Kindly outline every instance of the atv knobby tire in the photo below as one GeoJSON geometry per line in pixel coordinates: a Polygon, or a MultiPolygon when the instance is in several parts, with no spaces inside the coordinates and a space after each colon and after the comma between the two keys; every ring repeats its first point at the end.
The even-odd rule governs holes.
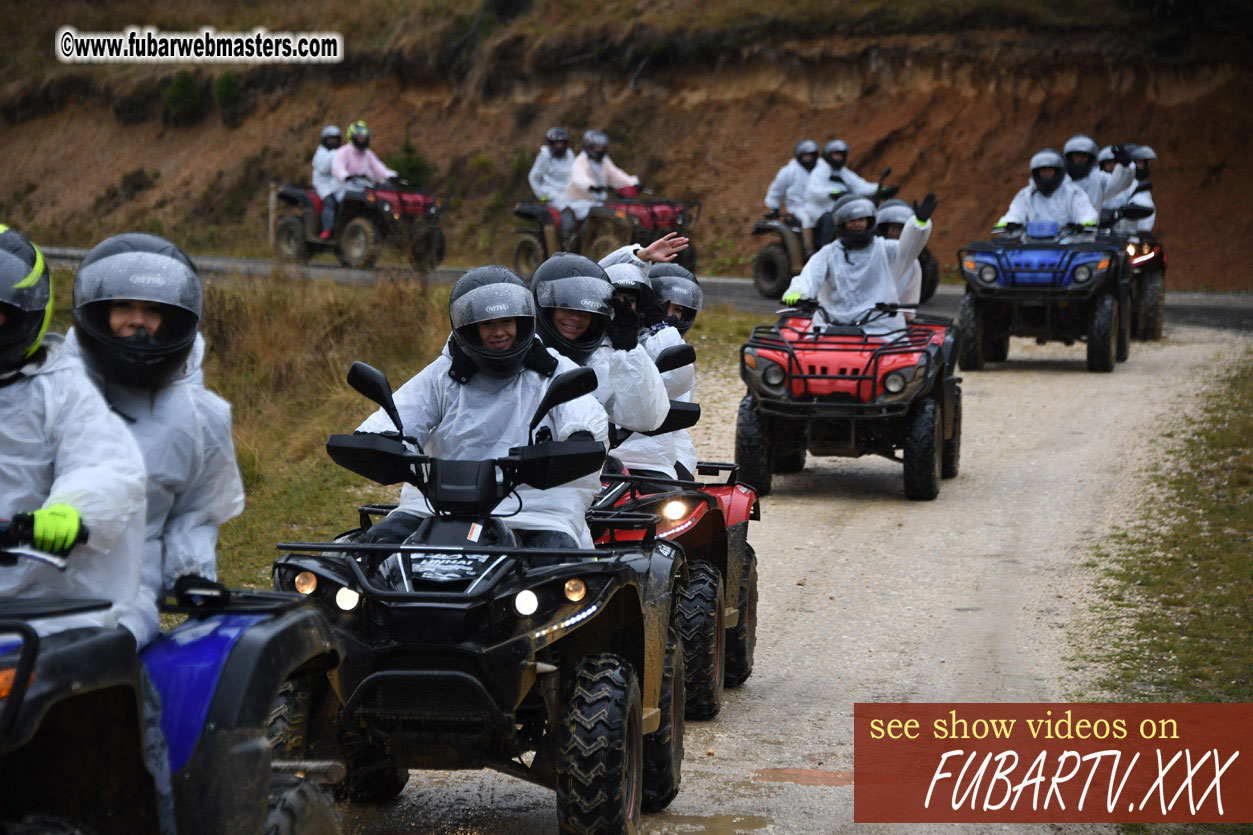
{"type": "Polygon", "coordinates": [[[280,760],[302,760],[307,756],[309,723],[316,699],[317,689],[314,683],[306,677],[292,681],[285,682],[281,687],[271,710],[266,729],[266,736],[272,747],[272,758],[280,760]]]}
{"type": "Polygon", "coordinates": [[[625,245],[628,241],[622,239],[611,230],[602,227],[589,242],[583,253],[590,259],[598,262],[611,253],[625,245]]]}
{"type": "Polygon", "coordinates": [[[536,270],[545,259],[543,243],[534,235],[522,234],[515,245],[513,260],[515,271],[518,276],[528,283],[536,270]]]}
{"type": "Polygon", "coordinates": [[[689,582],[680,590],[679,620],[686,672],[686,718],[701,720],[713,718],[720,711],[725,683],[725,599],[722,574],[715,565],[705,562],[693,562],[689,568],[689,582]]]}
{"type": "Polygon", "coordinates": [[[1118,307],[1115,358],[1116,362],[1125,362],[1129,357],[1132,334],[1131,327],[1132,327],[1130,306],[1124,307],[1120,301],[1118,307]]]}
{"type": "Polygon", "coordinates": [[[772,488],[772,474],[771,447],[764,418],[756,408],[754,397],[745,395],[738,408],[735,439],[735,461],[738,467],[738,480],[754,488],[760,497],[767,495],[772,488]]]}
{"type": "Polygon", "coordinates": [[[907,428],[903,446],[905,495],[912,500],[933,500],[938,494],[942,468],[943,438],[942,411],[937,400],[928,397],[914,403],[907,417],[907,428]]]}
{"type": "Polygon", "coordinates": [[[276,224],[274,243],[276,255],[280,261],[292,263],[306,263],[310,258],[310,252],[303,219],[296,215],[287,215],[276,224]]]}
{"type": "Polygon", "coordinates": [[[753,668],[756,638],[758,593],[757,562],[754,549],[746,542],[746,555],[739,588],[739,619],[736,625],[727,630],[725,687],[739,687],[750,677],[753,668]]]}
{"type": "Polygon", "coordinates": [[[675,263],[691,272],[695,275],[697,268],[697,252],[695,246],[689,242],[687,247],[678,254],[675,259],[675,263]]]}
{"type": "Polygon", "coordinates": [[[782,244],[775,242],[765,246],[755,255],[753,265],[753,276],[754,286],[758,293],[767,298],[779,298],[787,288],[792,278],[790,257],[786,249],[782,244]]]}
{"type": "Polygon", "coordinates": [[[643,737],[643,790],[642,809],[646,812],[657,812],[667,807],[677,794],[681,783],[681,766],[684,753],[685,671],[682,645],[678,626],[676,612],[668,629],[660,696],[658,704],[661,720],[658,730],[643,737]]]}
{"type": "Polygon", "coordinates": [[[1164,273],[1154,272],[1144,277],[1139,298],[1138,330],[1137,337],[1143,340],[1160,340],[1162,335],[1164,312],[1164,273]]]}
{"type": "Polygon", "coordinates": [[[376,262],[380,248],[378,231],[373,222],[363,217],[355,217],[346,224],[339,237],[339,246],[345,265],[363,270],[372,267],[376,262]]]}
{"type": "Polygon", "coordinates": [[[585,656],[576,668],[569,684],[567,704],[558,731],[558,760],[556,770],[556,791],[559,828],[562,833],[637,833],[643,795],[642,710],[640,691],[634,671],[623,658],[610,654],[585,656]]]}
{"type": "Polygon", "coordinates": [[[317,785],[308,780],[294,777],[275,781],[271,786],[266,822],[264,831],[265,835],[339,835],[340,829],[337,816],[331,806],[329,798],[317,785]]]}
{"type": "Polygon", "coordinates": [[[953,400],[952,431],[951,437],[943,442],[942,450],[941,477],[945,479],[950,479],[955,477],[959,474],[962,419],[961,387],[956,385],[953,400]]]}
{"type": "Polygon", "coordinates": [[[1118,304],[1113,295],[1106,293],[1094,298],[1090,315],[1087,340],[1087,369],[1093,372],[1110,372],[1114,370],[1118,326],[1118,304]]]}
{"type": "Polygon", "coordinates": [[[983,368],[986,362],[984,332],[983,309],[975,295],[967,290],[961,302],[957,324],[959,333],[958,352],[958,365],[963,370],[978,370],[983,368]]]}
{"type": "Polygon", "coordinates": [[[371,741],[361,731],[341,734],[341,740],[346,776],[335,788],[336,799],[366,804],[377,804],[391,800],[402,792],[409,779],[408,769],[399,766],[383,747],[371,741]]]}
{"type": "Polygon", "coordinates": [[[929,301],[934,295],[938,286],[939,278],[939,266],[938,261],[928,248],[924,247],[917,259],[920,265],[922,274],[921,279],[920,304],[929,301]]]}
{"type": "Polygon", "coordinates": [[[96,835],[95,831],[86,827],[62,818],[40,814],[32,814],[24,817],[21,821],[16,823],[0,824],[0,835],[96,835]]]}

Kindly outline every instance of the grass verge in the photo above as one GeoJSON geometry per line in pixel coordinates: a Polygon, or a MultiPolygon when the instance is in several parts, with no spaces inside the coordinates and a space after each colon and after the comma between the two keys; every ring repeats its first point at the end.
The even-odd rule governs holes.
{"type": "Polygon", "coordinates": [[[1181,431],[1165,434],[1173,443],[1139,521],[1123,529],[1097,557],[1109,567],[1101,587],[1108,615],[1106,633],[1086,655],[1103,669],[1095,683],[1114,697],[1131,701],[1242,702],[1253,700],[1253,447],[1253,352],[1249,352],[1205,398],[1202,413],[1181,431]]]}

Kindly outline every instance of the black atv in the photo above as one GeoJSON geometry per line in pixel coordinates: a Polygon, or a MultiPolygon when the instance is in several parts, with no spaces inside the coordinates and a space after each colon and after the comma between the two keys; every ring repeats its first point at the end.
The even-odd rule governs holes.
{"type": "MultiPolygon", "coordinates": [[[[123,628],[80,626],[41,637],[35,629],[43,620],[106,611],[112,603],[96,599],[7,599],[0,607],[0,832],[49,835],[93,832],[158,833],[171,808],[178,833],[266,833],[270,835],[333,835],[340,830],[325,794],[305,776],[333,781],[342,777],[343,765],[333,762],[273,762],[265,731],[270,710],[285,680],[296,671],[324,671],[338,663],[339,648],[323,616],[299,595],[229,590],[198,578],[184,578],[168,611],[191,617],[137,653],[133,636],[123,628]],[[168,774],[170,791],[159,791],[152,774],[168,774]]],[[[63,571],[75,557],[61,558],[30,549],[19,517],[11,524],[0,519],[0,572],[19,559],[34,560],[63,571]]]]}
{"type": "MultiPolygon", "coordinates": [[[[655,537],[656,517],[638,514],[588,519],[593,525],[644,530],[644,539],[626,545],[586,550],[527,549],[492,511],[521,483],[543,490],[598,471],[604,459],[604,444],[588,440],[546,441],[515,449],[505,458],[482,461],[439,460],[411,450],[383,374],[358,362],[349,373],[349,384],[385,408],[398,430],[394,433],[331,436],[326,446],[335,462],[380,484],[410,483],[420,488],[435,512],[401,546],[357,542],[381,507],[361,508],[359,528],[331,543],[286,543],[274,567],[275,586],[315,596],[334,621],[349,650],[333,681],[289,693],[289,732],[278,743],[289,757],[343,756],[349,769],[341,794],[356,801],[381,801],[402,790],[410,769],[492,769],[554,789],[563,831],[634,831],[640,812],[663,809],[679,790],[685,696],[682,647],[677,626],[679,590],[688,579],[682,548],[655,537]]],[[[595,372],[580,368],[553,380],[531,423],[532,433],[550,408],[595,390],[595,372]]]]}
{"type": "MultiPolygon", "coordinates": [[[[967,286],[957,322],[962,335],[958,360],[962,370],[979,370],[987,363],[1007,360],[1010,336],[1034,336],[1038,342],[1060,341],[1067,345],[1086,341],[1088,371],[1107,372],[1129,357],[1131,334],[1131,293],[1129,257],[1120,242],[1106,235],[1094,235],[1072,225],[1064,228],[1052,221],[1034,221],[1024,225],[1011,225],[994,240],[972,242],[957,255],[967,286]]],[[[1135,219],[1145,207],[1131,206],[1122,211],[1102,213],[1102,224],[1111,224],[1121,217],[1135,219]]]]}
{"type": "Polygon", "coordinates": [[[1119,244],[1125,248],[1130,264],[1130,284],[1131,334],[1134,339],[1145,341],[1161,340],[1163,328],[1165,295],[1164,286],[1167,258],[1163,245],[1152,232],[1135,232],[1130,234],[1115,236],[1119,244]]]}

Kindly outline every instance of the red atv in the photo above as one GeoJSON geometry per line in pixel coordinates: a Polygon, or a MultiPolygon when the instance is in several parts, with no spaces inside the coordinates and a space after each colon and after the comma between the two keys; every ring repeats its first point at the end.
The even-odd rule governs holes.
{"type": "Polygon", "coordinates": [[[337,236],[329,239],[320,238],[322,200],[309,185],[272,186],[270,194],[270,224],[271,240],[278,258],[285,262],[304,263],[317,254],[334,253],[342,265],[357,268],[372,268],[385,241],[407,252],[418,270],[429,273],[445,255],[445,238],[438,222],[443,206],[437,197],[414,189],[404,180],[393,178],[385,184],[373,185],[365,176],[348,179],[348,187],[340,206],[337,221],[337,236]]]}
{"type": "MultiPolygon", "coordinates": [[[[697,719],[710,719],[720,711],[724,686],[737,687],[751,676],[756,640],[757,610],[757,559],[747,536],[749,521],[761,518],[755,490],[737,481],[734,464],[699,462],[698,475],[728,474],[725,483],[704,483],[622,472],[602,474],[603,488],[587,518],[598,546],[648,537],[642,524],[632,531],[626,523],[633,519],[654,521],[657,536],[682,546],[689,572],[679,600],[679,622],[684,648],[687,717],[697,719]]],[[[672,418],[676,407],[699,412],[698,404],[672,402],[672,418]]],[[[670,428],[670,420],[651,434],[658,434],[670,428]]]]}
{"type": "MultiPolygon", "coordinates": [[[[672,232],[687,236],[696,224],[700,210],[700,202],[639,199],[640,188],[632,186],[617,191],[617,197],[592,208],[576,233],[571,249],[596,260],[625,245],[635,243],[645,246],[672,232]]],[[[514,269],[527,282],[541,263],[557,251],[562,251],[560,212],[553,206],[539,202],[522,202],[515,205],[513,213],[529,223],[513,231],[519,236],[514,253],[514,269]]],[[[696,273],[696,250],[691,244],[677,256],[676,263],[696,273]]]]}
{"type": "Polygon", "coordinates": [[[880,334],[866,332],[865,326],[896,314],[902,307],[880,303],[851,323],[815,328],[811,312],[794,309],[784,310],[776,325],[756,327],[741,351],[740,373],[749,390],[739,406],[736,430],[736,460],[741,478],[764,496],[771,490],[773,474],[802,471],[807,451],[820,456],[858,457],[873,453],[903,464],[905,493],[909,499],[928,500],[937,496],[941,479],[958,475],[961,426],[961,389],[954,368],[957,356],[957,331],[951,319],[915,313],[906,327],[880,334]]]}

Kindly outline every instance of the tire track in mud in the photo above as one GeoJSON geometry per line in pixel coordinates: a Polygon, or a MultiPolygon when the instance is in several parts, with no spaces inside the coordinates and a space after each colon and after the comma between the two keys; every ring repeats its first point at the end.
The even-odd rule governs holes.
{"type": "MultiPolygon", "coordinates": [[[[1131,359],[1110,375],[1085,372],[1083,348],[1013,339],[1009,362],[965,375],[962,472],[930,503],[904,499],[899,466],[881,459],[814,459],[797,475],[779,476],[749,534],[760,559],[760,618],[755,671],[743,688],[728,692],[722,713],[711,722],[688,722],[683,789],[667,811],[644,818],[644,833],[831,832],[852,829],[852,705],[858,701],[1051,701],[1073,696],[1089,677],[1071,666],[1072,648],[1085,640],[1096,569],[1086,562],[1091,546],[1136,509],[1161,430],[1195,405],[1197,393],[1252,342],[1245,336],[1192,328],[1173,328],[1161,343],[1134,343],[1131,359]]],[[[552,793],[497,774],[485,772],[416,772],[402,799],[388,809],[343,809],[346,834],[396,832],[518,833],[556,831],[552,793]]],[[[729,362],[698,380],[698,396],[707,417],[693,432],[703,458],[723,460],[732,458],[735,408],[744,390],[729,362]]]]}

